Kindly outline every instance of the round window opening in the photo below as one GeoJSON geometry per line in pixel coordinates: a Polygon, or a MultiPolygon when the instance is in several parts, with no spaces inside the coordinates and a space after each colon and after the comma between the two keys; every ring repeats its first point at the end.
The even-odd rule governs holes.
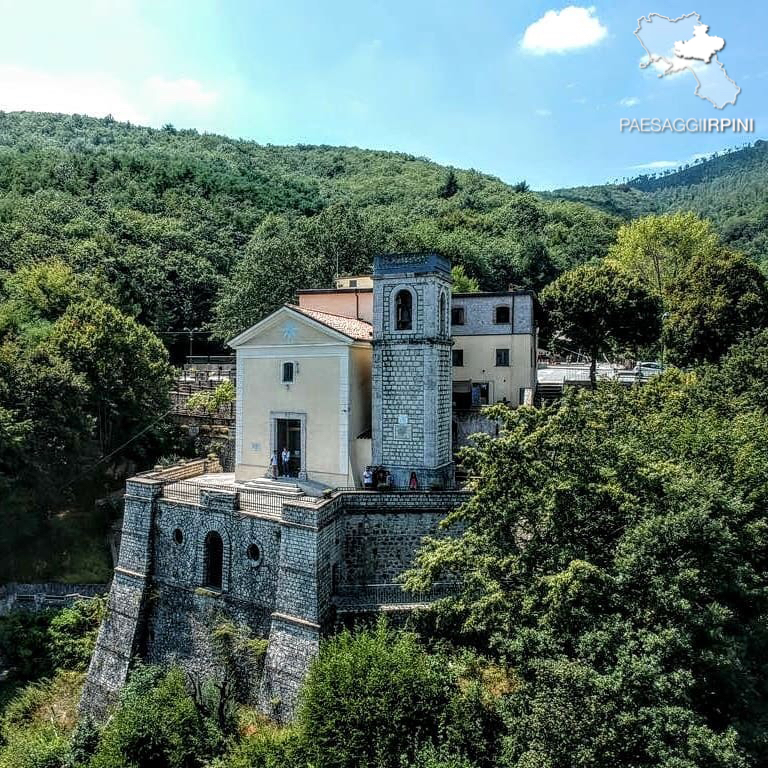
{"type": "Polygon", "coordinates": [[[180,545],[183,541],[183,534],[180,528],[176,528],[173,533],[173,538],[176,544],[180,545]]]}
{"type": "Polygon", "coordinates": [[[247,554],[248,558],[252,561],[258,561],[261,555],[259,547],[255,544],[251,544],[247,550],[247,554]]]}

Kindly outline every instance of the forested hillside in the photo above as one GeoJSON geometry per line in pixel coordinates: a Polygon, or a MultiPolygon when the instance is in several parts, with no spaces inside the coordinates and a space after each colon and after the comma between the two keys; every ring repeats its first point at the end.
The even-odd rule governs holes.
{"type": "Polygon", "coordinates": [[[545,195],[548,199],[577,201],[596,207],[612,215],[628,218],[649,214],[681,210],[689,210],[711,220],[725,243],[746,253],[759,262],[765,271],[768,266],[768,142],[759,139],[753,145],[716,154],[708,158],[700,158],[676,170],[655,174],[644,174],[620,184],[564,189],[545,195]]]}
{"type": "Polygon", "coordinates": [[[276,280],[258,291],[269,298],[255,310],[264,313],[288,298],[296,286],[330,284],[335,272],[368,268],[371,252],[379,248],[402,249],[440,248],[487,287],[505,287],[508,282],[539,288],[565,268],[606,252],[617,222],[593,209],[567,202],[543,202],[522,184],[514,189],[495,178],[472,171],[452,170],[410,155],[346,148],[302,146],[279,147],[167,128],[156,130],[85,117],[30,113],[0,114],[0,269],[14,271],[24,264],[60,257],[77,271],[98,274],[115,289],[115,303],[148,327],[161,332],[206,326],[212,320],[223,337],[260,317],[232,318],[227,301],[214,317],[215,298],[231,296],[226,279],[250,249],[276,280]],[[283,238],[279,252],[290,257],[288,264],[270,264],[275,237],[283,238]],[[323,212],[322,226],[312,226],[323,212]]]}

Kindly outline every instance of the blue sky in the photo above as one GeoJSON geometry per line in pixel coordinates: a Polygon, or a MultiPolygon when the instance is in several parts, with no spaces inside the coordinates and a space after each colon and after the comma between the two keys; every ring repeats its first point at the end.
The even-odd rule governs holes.
{"type": "Polygon", "coordinates": [[[0,110],[26,109],[108,115],[156,126],[167,123],[275,144],[323,143],[405,151],[459,167],[473,167],[512,182],[525,178],[535,189],[595,183],[637,174],[644,165],[685,162],[697,155],[768,136],[768,6],[740,1],[660,4],[654,0],[577,4],[561,17],[567,3],[503,0],[419,0],[355,1],[135,0],[0,0],[0,110]],[[656,13],[675,17],[696,10],[714,34],[727,40],[719,59],[742,90],[735,105],[719,110],[693,95],[696,83],[689,73],[659,79],[655,71],[639,69],[644,53],[633,33],[639,16],[656,13]],[[755,118],[755,135],[620,134],[619,119],[623,117],[755,118]]]}

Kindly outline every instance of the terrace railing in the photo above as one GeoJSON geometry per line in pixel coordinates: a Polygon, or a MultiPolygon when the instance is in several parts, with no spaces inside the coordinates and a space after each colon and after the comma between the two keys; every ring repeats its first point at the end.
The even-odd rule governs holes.
{"type": "Polygon", "coordinates": [[[163,498],[189,504],[200,505],[202,501],[202,493],[206,491],[217,491],[228,490],[233,491],[237,494],[236,509],[279,517],[284,503],[289,503],[293,501],[308,502],[316,502],[320,499],[314,496],[306,495],[288,495],[265,492],[257,489],[245,489],[221,485],[197,483],[181,480],[166,484],[163,489],[163,498]]]}

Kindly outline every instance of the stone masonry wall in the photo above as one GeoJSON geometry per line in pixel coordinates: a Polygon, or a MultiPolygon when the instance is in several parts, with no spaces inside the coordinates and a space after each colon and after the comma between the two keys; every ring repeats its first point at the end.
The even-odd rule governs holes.
{"type": "Polygon", "coordinates": [[[279,570],[275,610],[272,619],[260,695],[262,711],[281,720],[290,720],[297,706],[300,687],[312,661],[319,651],[320,637],[330,624],[332,580],[337,558],[341,558],[337,530],[342,501],[338,497],[317,505],[294,503],[285,503],[281,519],[282,527],[279,570]]]}
{"type": "Polygon", "coordinates": [[[250,693],[264,712],[284,721],[293,718],[302,681],[319,649],[321,638],[336,626],[334,591],[346,584],[392,583],[409,564],[424,535],[450,535],[438,528],[440,520],[467,496],[457,492],[411,493],[343,492],[321,502],[286,501],[279,515],[240,511],[235,491],[202,489],[199,504],[162,497],[163,482],[147,477],[129,480],[119,562],[110,592],[108,609],[89,670],[80,708],[102,722],[114,704],[135,656],[162,664],[177,663],[202,679],[218,671],[210,640],[211,630],[224,618],[249,627],[255,634],[269,639],[261,682],[253,679],[250,693]],[[209,531],[216,531],[224,542],[222,590],[204,588],[204,542],[209,531]]]}
{"type": "Polygon", "coordinates": [[[103,720],[115,702],[119,693],[127,678],[133,656],[141,651],[145,626],[145,611],[152,557],[154,505],[162,490],[162,482],[134,478],[127,483],[124,507],[124,518],[119,557],[108,599],[106,616],[100,629],[89,667],[81,700],[81,710],[97,720],[103,720]]]}
{"type": "Polygon", "coordinates": [[[339,586],[394,583],[400,575],[412,565],[415,554],[425,536],[441,536],[451,534],[439,526],[447,514],[467,498],[464,492],[440,492],[424,493],[394,492],[388,493],[352,494],[345,496],[340,535],[343,543],[341,570],[339,577],[339,586]]]}
{"type": "MultiPolygon", "coordinates": [[[[211,632],[224,618],[248,626],[255,635],[266,637],[269,631],[271,614],[274,610],[280,548],[280,523],[279,518],[236,510],[234,493],[204,493],[201,505],[159,500],[154,530],[155,546],[153,581],[153,598],[148,615],[148,630],[145,656],[150,662],[167,663],[178,660],[186,669],[203,679],[217,671],[217,662],[211,646],[211,632]],[[203,588],[205,540],[210,531],[217,531],[224,542],[222,591],[203,588]],[[251,557],[253,545],[258,549],[258,557],[251,557]],[[181,531],[180,542],[176,538],[176,531],[181,531]]],[[[259,681],[253,681],[252,696],[255,701],[259,681]]]]}
{"type": "Polygon", "coordinates": [[[533,295],[529,292],[518,292],[511,294],[489,295],[485,294],[454,296],[452,300],[452,308],[464,307],[465,321],[463,325],[452,325],[451,332],[454,336],[471,335],[489,335],[532,334],[535,330],[533,295]],[[495,323],[495,307],[506,306],[510,308],[511,323],[501,324],[495,323]]]}

